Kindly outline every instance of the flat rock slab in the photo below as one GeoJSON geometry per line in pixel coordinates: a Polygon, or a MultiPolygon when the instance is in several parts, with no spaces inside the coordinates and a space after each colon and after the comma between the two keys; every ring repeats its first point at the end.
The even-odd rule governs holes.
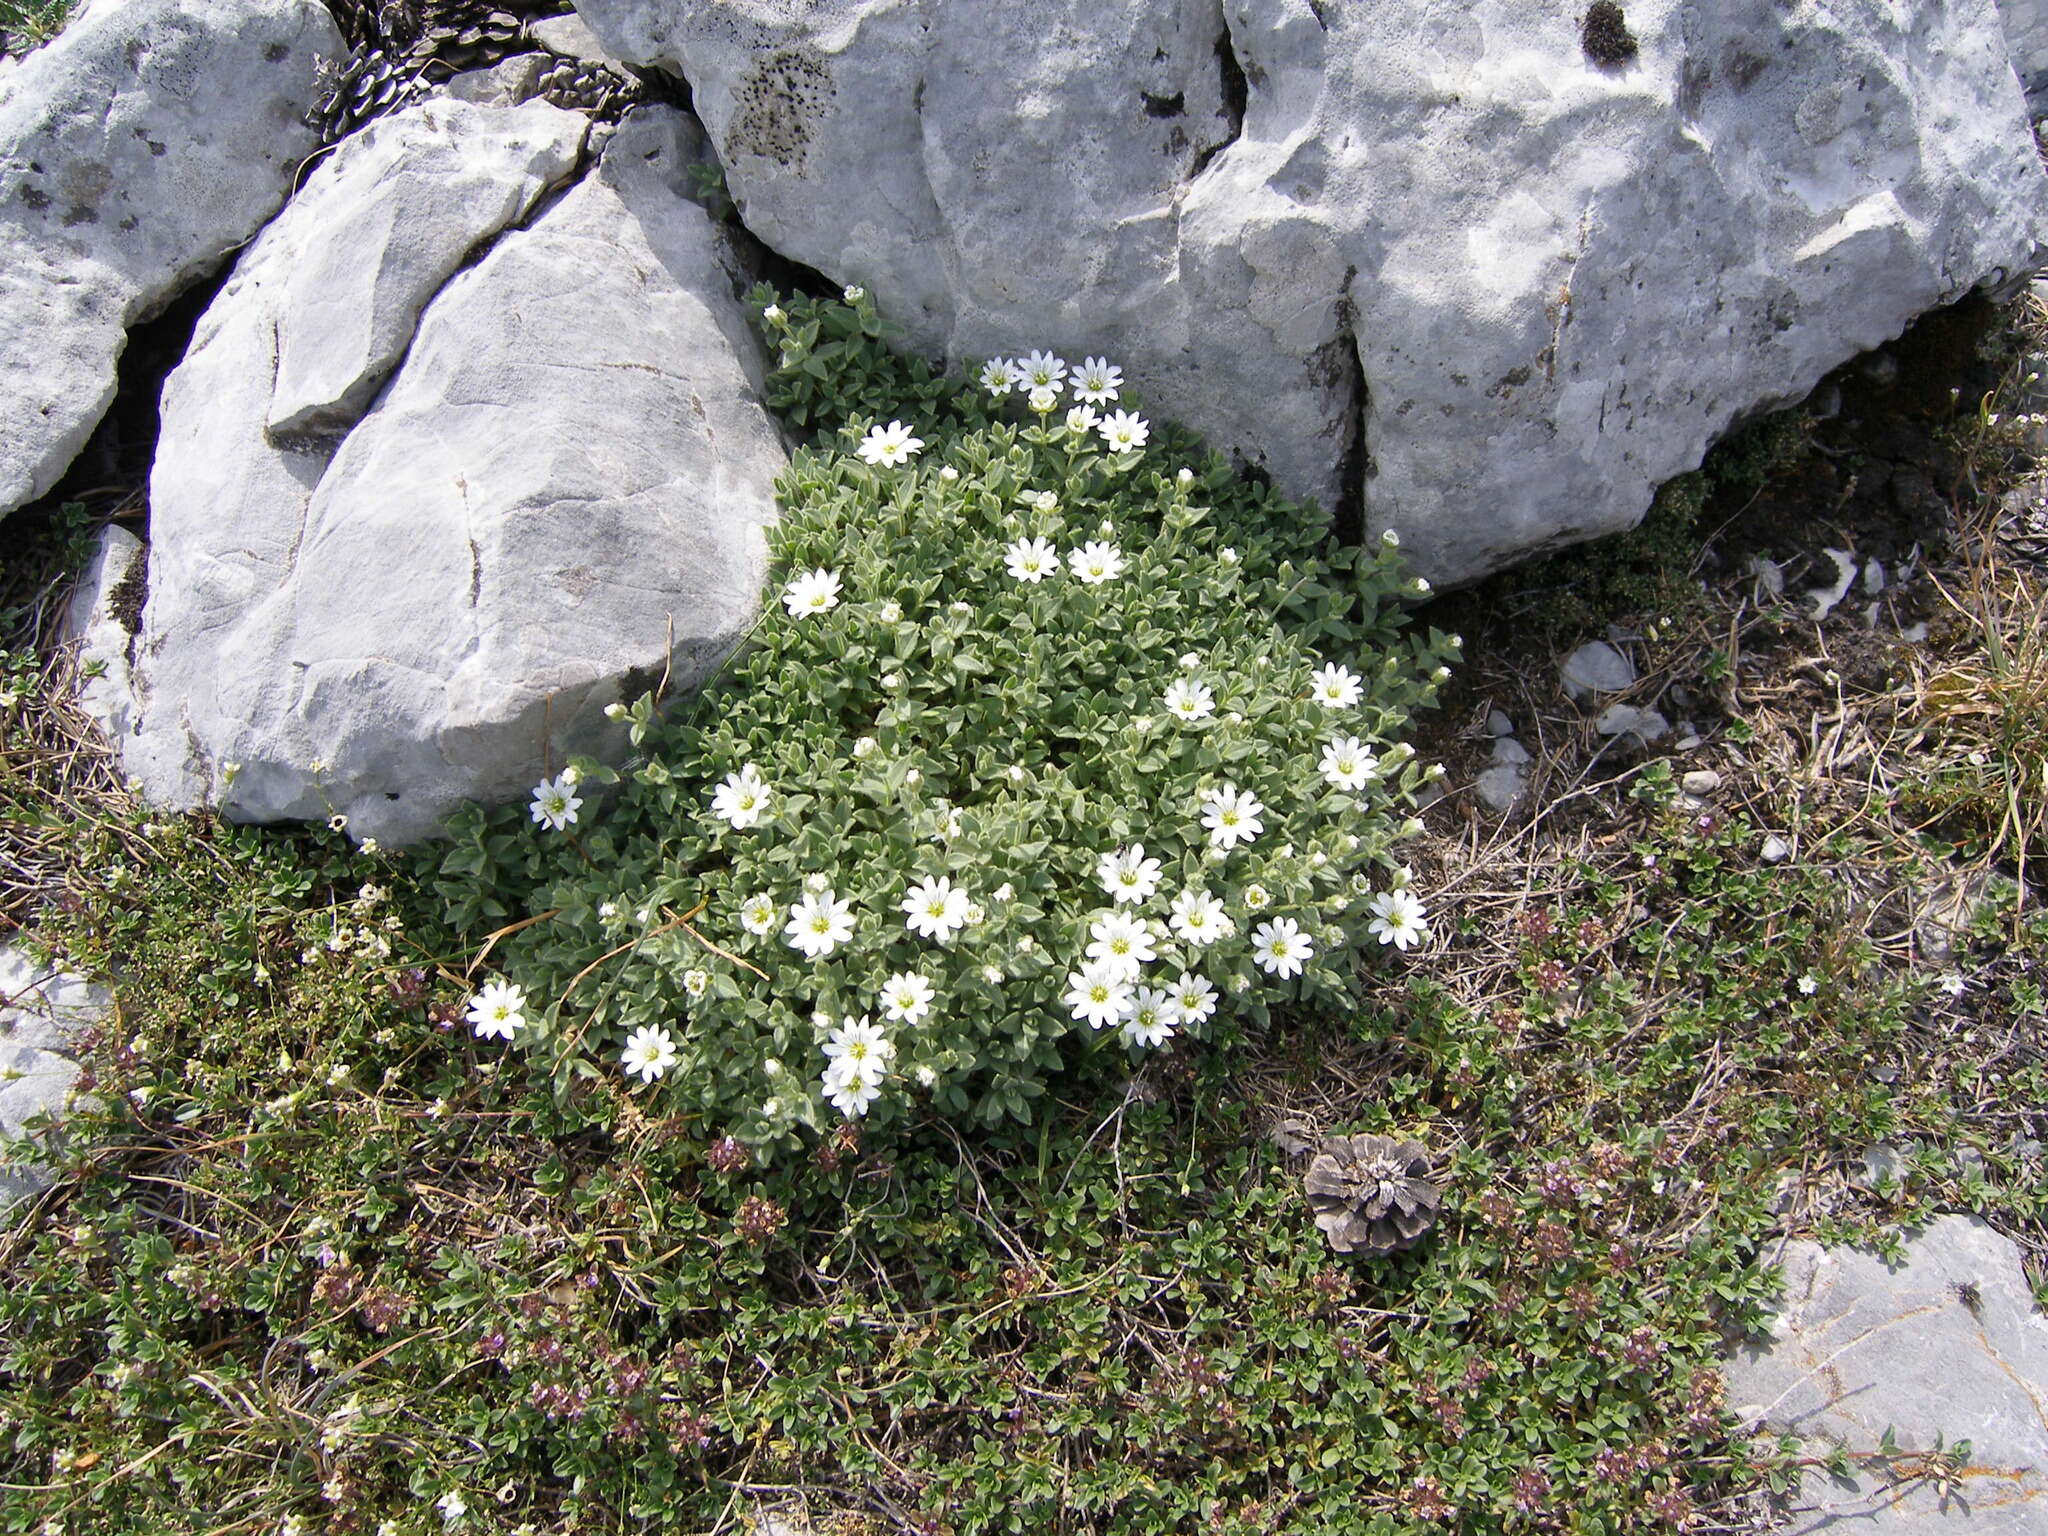
{"type": "Polygon", "coordinates": [[[0,84],[0,358],[0,516],[48,492],[76,456],[114,398],[117,365],[129,326],[153,313],[255,233],[287,198],[296,166],[319,142],[302,117],[316,95],[315,60],[346,52],[339,31],[318,0],[97,0],[59,36],[21,62],[0,84]]]}
{"type": "Polygon", "coordinates": [[[1796,1241],[1785,1248],[1783,1304],[1770,1340],[1744,1347],[1726,1366],[1732,1411],[1771,1432],[1796,1435],[1819,1457],[1840,1447],[1859,1459],[1876,1456],[1888,1427],[1901,1454],[1892,1461],[1859,1461],[1847,1479],[1811,1468],[1802,1482],[1786,1536],[2036,1536],[2048,1531],[2048,1321],[2035,1310],[2016,1246],[1973,1217],[1944,1216],[1907,1242],[1904,1263],[1893,1269],[1873,1254],[1796,1241]],[[1968,1439],[1968,1463],[1945,1496],[1933,1480],[1908,1478],[1923,1453],[1968,1439]]]}
{"type": "MultiPolygon", "coordinates": [[[[45,1116],[61,1118],[80,1070],[75,1059],[77,1037],[106,1017],[113,1007],[113,997],[105,988],[40,961],[18,944],[0,945],[0,1135],[16,1139],[45,1116]]],[[[47,1171],[36,1164],[0,1164],[0,1209],[40,1192],[52,1181],[47,1171]]]]}

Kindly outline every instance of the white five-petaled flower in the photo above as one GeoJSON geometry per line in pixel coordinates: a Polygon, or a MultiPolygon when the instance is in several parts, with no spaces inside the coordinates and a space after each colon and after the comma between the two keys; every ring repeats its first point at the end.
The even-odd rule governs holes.
{"type": "Polygon", "coordinates": [[[1204,947],[1231,933],[1235,927],[1221,901],[1206,889],[1186,888],[1173,899],[1169,921],[1172,931],[1185,942],[1204,947]]]}
{"type": "Polygon", "coordinates": [[[842,1020],[822,1047],[829,1059],[851,1061],[862,1070],[885,1069],[894,1058],[896,1048],[883,1027],[873,1024],[867,1016],[856,1018],[850,1016],[842,1020]]]}
{"type": "Polygon", "coordinates": [[[1218,993],[1213,984],[1200,974],[1190,973],[1184,975],[1176,982],[1173,992],[1173,1000],[1182,1024],[1197,1025],[1203,1023],[1216,1011],[1218,993]]]}
{"type": "Polygon", "coordinates": [[[923,440],[913,435],[912,429],[899,421],[892,420],[887,426],[872,426],[856,450],[867,463],[880,467],[896,467],[906,463],[923,448],[923,440]]]}
{"type": "Polygon", "coordinates": [[[691,968],[684,973],[683,984],[687,995],[694,1000],[702,998],[708,989],[710,981],[709,973],[701,968],[691,968]]]}
{"type": "Polygon", "coordinates": [[[766,811],[770,796],[768,787],[755,766],[751,762],[729,776],[713,791],[712,811],[738,829],[750,828],[759,822],[766,811]]]}
{"type": "Polygon", "coordinates": [[[1142,966],[1157,958],[1152,931],[1147,923],[1134,917],[1112,911],[1102,915],[1090,925],[1091,942],[1085,947],[1088,959],[1128,980],[1136,978],[1142,966]]]}
{"type": "Polygon", "coordinates": [[[1097,877],[1104,890],[1119,904],[1142,903],[1156,891],[1160,881],[1161,861],[1155,858],[1147,859],[1142,843],[1099,856],[1097,877]]]}
{"type": "Polygon", "coordinates": [[[1097,429],[1111,451],[1120,453],[1140,450],[1149,439],[1149,424],[1143,419],[1129,412],[1119,410],[1105,417],[1097,429]]]}
{"type": "Polygon", "coordinates": [[[1125,564],[1122,554],[1115,545],[1104,541],[1090,541],[1068,553],[1068,564],[1075,577],[1085,584],[1101,584],[1114,579],[1122,574],[1125,564]]]}
{"type": "Polygon", "coordinates": [[[790,917],[784,928],[787,943],[812,959],[821,958],[852,937],[853,925],[850,902],[836,899],[832,890],[809,892],[789,909],[790,917]]]}
{"type": "Polygon", "coordinates": [[[1065,418],[1065,426],[1068,431],[1077,435],[1085,435],[1094,431],[1097,427],[1101,419],[1098,411],[1092,405],[1081,405],[1069,408],[1065,418]]]}
{"type": "Polygon", "coordinates": [[[1937,979],[1937,985],[1948,995],[1954,998],[1960,998],[1968,989],[1970,983],[1958,972],[1950,972],[1937,979]]]}
{"type": "Polygon", "coordinates": [[[1234,785],[1228,783],[1205,793],[1201,821],[1208,831],[1212,847],[1227,852],[1241,842],[1249,845],[1263,829],[1262,813],[1266,807],[1250,792],[1238,790],[1234,785]]]}
{"type": "Polygon", "coordinates": [[[1039,386],[1031,389],[1027,399],[1027,407],[1035,413],[1048,414],[1057,406],[1058,392],[1051,387],[1039,386]]]}
{"type": "Polygon", "coordinates": [[[534,788],[530,810],[532,821],[562,831],[576,822],[578,810],[583,802],[573,792],[575,780],[567,769],[554,779],[545,779],[534,788]]]}
{"type": "Polygon", "coordinates": [[[1362,696],[1361,679],[1347,668],[1336,664],[1326,664],[1311,677],[1311,697],[1328,709],[1349,708],[1357,704],[1362,696]]]}
{"type": "Polygon", "coordinates": [[[452,1526],[464,1519],[468,1512],[468,1506],[459,1491],[449,1490],[436,1503],[445,1525],[452,1526]]]}
{"type": "Polygon", "coordinates": [[[926,878],[906,892],[900,907],[905,915],[905,926],[913,932],[941,943],[949,941],[967,922],[972,899],[966,891],[952,886],[949,877],[941,876],[936,879],[926,878]]]}
{"type": "Polygon", "coordinates": [[[1163,697],[1162,704],[1166,711],[1185,722],[1193,722],[1207,717],[1214,712],[1214,695],[1212,690],[1198,678],[1188,677],[1177,679],[1169,685],[1163,697]]]}
{"type": "Polygon", "coordinates": [[[1068,974],[1068,990],[1063,999],[1075,1019],[1087,1022],[1093,1028],[1098,1030],[1119,1022],[1130,1001],[1132,989],[1125,973],[1100,961],[1068,974]]]}
{"type": "Polygon", "coordinates": [[[821,1086],[827,1100],[839,1113],[848,1118],[864,1116],[881,1091],[886,1069],[874,1061],[859,1062],[845,1055],[830,1061],[822,1076],[821,1086]]]}
{"type": "Polygon", "coordinates": [[[782,602],[792,618],[799,618],[821,614],[837,607],[842,586],[839,574],[820,568],[801,573],[789,582],[782,595],[782,602]]]}
{"type": "Polygon", "coordinates": [[[999,357],[992,357],[987,361],[980,375],[980,383],[995,397],[1003,396],[1024,382],[1024,376],[1020,368],[1012,361],[999,357]]]}
{"type": "Polygon", "coordinates": [[[466,1012],[476,1037],[511,1040],[516,1030],[526,1023],[523,1013],[526,1000],[523,988],[516,984],[500,980],[487,983],[472,999],[466,1012]]]}
{"type": "Polygon", "coordinates": [[[1058,569],[1059,559],[1056,548],[1047,540],[1040,538],[1018,539],[1004,549],[1004,554],[1009,575],[1017,580],[1034,584],[1043,580],[1046,575],[1058,569]]]}
{"type": "Polygon", "coordinates": [[[1044,350],[1035,350],[1017,361],[1016,366],[1022,375],[1021,385],[1032,390],[1050,390],[1055,396],[1063,389],[1069,368],[1063,360],[1044,350]]]}
{"type": "Polygon", "coordinates": [[[1123,378],[1121,369],[1100,358],[1090,357],[1083,360],[1073,379],[1073,386],[1076,398],[1093,405],[1105,404],[1117,399],[1123,378]]]}
{"type": "Polygon", "coordinates": [[[1260,911],[1271,903],[1271,896],[1262,884],[1252,883],[1246,887],[1243,893],[1243,901],[1248,911],[1260,911]]]}
{"type": "Polygon", "coordinates": [[[1122,1032],[1126,1041],[1133,1046],[1148,1048],[1159,1046],[1174,1035],[1179,1021],[1178,1009],[1170,992],[1150,987],[1137,987],[1122,1019],[1122,1032]]]}
{"type": "Polygon", "coordinates": [[[885,1018],[915,1026],[929,1013],[935,992],[932,982],[920,973],[898,973],[889,977],[881,989],[880,1000],[885,1018]]]}
{"type": "Polygon", "coordinates": [[[777,924],[779,913],[778,905],[768,893],[760,892],[747,897],[740,905],[740,919],[742,927],[749,933],[759,936],[769,934],[777,924]]]}
{"type": "Polygon", "coordinates": [[[1378,760],[1357,737],[1339,736],[1331,739],[1325,746],[1320,765],[1322,775],[1333,787],[1355,792],[1378,775],[1378,760]]]}
{"type": "Polygon", "coordinates": [[[1427,936],[1426,914],[1423,904],[1408,890],[1400,889],[1377,894],[1370,904],[1371,919],[1367,931],[1384,945],[1391,944],[1404,951],[1427,936]]]}
{"type": "Polygon", "coordinates": [[[1284,979],[1301,973],[1304,962],[1314,954],[1314,944],[1292,918],[1280,917],[1260,925],[1252,934],[1254,959],[1262,970],[1284,979]]]}
{"type": "Polygon", "coordinates": [[[1798,978],[1797,989],[1803,995],[1809,996],[1813,995],[1818,991],[1819,983],[1817,979],[1809,973],[1798,978]]]}
{"type": "Polygon", "coordinates": [[[630,1075],[637,1075],[644,1084],[653,1083],[679,1062],[679,1053],[674,1039],[665,1028],[650,1026],[634,1030],[628,1036],[620,1058],[622,1068],[630,1075]]]}

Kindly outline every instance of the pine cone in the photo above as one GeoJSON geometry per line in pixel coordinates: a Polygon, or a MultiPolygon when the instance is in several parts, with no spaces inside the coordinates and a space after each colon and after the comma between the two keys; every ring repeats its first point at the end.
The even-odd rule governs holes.
{"type": "Polygon", "coordinates": [[[1420,1143],[1373,1135],[1329,1137],[1304,1174],[1305,1189],[1317,1224],[1335,1252],[1378,1256],[1412,1248],[1433,1224],[1442,1197],[1428,1180],[1429,1156],[1420,1143]]]}

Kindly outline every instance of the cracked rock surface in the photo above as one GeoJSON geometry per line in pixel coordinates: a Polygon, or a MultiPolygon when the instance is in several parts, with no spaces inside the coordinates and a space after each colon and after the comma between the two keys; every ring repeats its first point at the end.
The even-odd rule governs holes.
{"type": "MultiPolygon", "coordinates": [[[[108,990],[38,960],[18,944],[0,945],[0,1134],[17,1138],[43,1115],[61,1117],[80,1070],[74,1057],[77,1037],[104,1017],[114,1005],[108,990]]],[[[34,1164],[0,1164],[0,1209],[41,1191],[51,1182],[47,1171],[34,1164]]]]}
{"type": "Polygon", "coordinates": [[[1340,5],[1318,0],[1057,0],[1022,8],[943,0],[576,0],[578,11],[612,54],[686,79],[748,228],[778,252],[870,290],[913,345],[956,362],[1038,346],[1117,359],[1151,406],[1270,471],[1283,489],[1336,505],[1360,499],[1370,528],[1396,527],[1419,570],[1439,583],[1473,577],[1535,552],[1633,525],[1662,481],[1696,465],[1710,442],[1741,416],[1800,396],[1833,366],[1895,335],[1925,310],[2028,270],[2042,229],[2045,183],[1993,0],[1907,8],[1876,0],[1790,8],[1776,0],[1630,6],[1634,60],[1605,66],[1585,56],[1576,9],[1500,0],[1416,0],[1340,5]]]}
{"type": "Polygon", "coordinates": [[[2036,1536],[2048,1527],[2048,1321],[2035,1309],[2016,1246],[1973,1217],[1941,1216],[1905,1244],[1905,1262],[1892,1269],[1872,1253],[1793,1241],[1783,1253],[1784,1291],[1770,1338],[1741,1348],[1726,1365],[1729,1406],[1747,1422],[1799,1437],[1815,1457],[1846,1449],[1856,1461],[1848,1478],[1808,1468],[1783,1536],[2036,1536]],[[1944,1446],[1968,1439],[1970,1452],[1948,1492],[1922,1472],[1939,1436],[1944,1446]],[[1900,1451],[1888,1460],[1875,1456],[1888,1426],[1900,1451]]]}

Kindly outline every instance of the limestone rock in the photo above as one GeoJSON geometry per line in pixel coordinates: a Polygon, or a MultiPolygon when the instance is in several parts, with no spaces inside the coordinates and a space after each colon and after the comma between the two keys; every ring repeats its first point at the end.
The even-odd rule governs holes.
{"type": "Polygon", "coordinates": [[[1599,693],[1621,692],[1634,685],[1637,675],[1634,665],[1627,655],[1605,641],[1593,641],[1582,645],[1572,652],[1561,665],[1560,676],[1566,694],[1576,701],[1584,701],[1599,693]]]}
{"type": "Polygon", "coordinates": [[[144,716],[124,759],[155,800],[187,805],[213,794],[228,814],[252,821],[347,814],[352,833],[395,843],[433,833],[461,800],[519,797],[568,752],[624,750],[603,707],[670,670],[671,686],[691,687],[734,645],[757,611],[776,476],[787,456],[755,393],[763,363],[737,302],[725,239],[686,192],[697,141],[681,113],[642,108],[627,118],[591,175],[444,285],[423,311],[401,367],[337,451],[258,450],[271,390],[238,385],[248,344],[224,340],[238,326],[258,336],[288,278],[254,251],[166,390],[165,445],[157,468],[149,601],[138,665],[144,716]]]}
{"type": "Polygon", "coordinates": [[[286,199],[297,164],[318,142],[300,119],[315,95],[315,59],[343,51],[339,33],[319,0],[99,0],[48,45],[30,54],[0,85],[0,354],[10,361],[0,372],[0,516],[48,491],[74,459],[114,397],[117,364],[129,325],[148,317],[252,235],[286,199]]]}
{"type": "MultiPolygon", "coordinates": [[[[113,1006],[106,989],[40,961],[18,944],[0,945],[0,1136],[19,1137],[41,1115],[61,1117],[78,1076],[75,1056],[77,1036],[100,1021],[113,1006]]],[[[48,1172],[32,1164],[0,1164],[0,1209],[41,1190],[50,1183],[48,1172]]]]}
{"type": "Polygon", "coordinates": [[[957,363],[1041,345],[1116,359],[1148,403],[1270,471],[1284,490],[1329,501],[1361,494],[1370,526],[1397,528],[1418,570],[1440,584],[1637,522],[1655,490],[1737,420],[1790,399],[1933,306],[2031,271],[2048,185],[2036,160],[1993,0],[1909,7],[1878,0],[1790,8],[1776,0],[1633,8],[1636,59],[1607,67],[1585,57],[1576,8],[1497,0],[1397,0],[1348,6],[1305,0],[1055,0],[1019,8],[946,0],[764,5],[748,0],[577,0],[578,11],[614,56],[687,78],[746,225],[776,251],[868,289],[913,345],[957,363]]]}
{"type": "Polygon", "coordinates": [[[2012,64],[2025,90],[2031,110],[2038,114],[2048,109],[2048,0],[1998,0],[2012,64]]]}
{"type": "Polygon", "coordinates": [[[1805,1474],[1785,1536],[1854,1530],[1861,1536],[2037,1536],[2048,1501],[2048,1321],[2035,1311],[2017,1247],[1974,1218],[1944,1215],[1906,1243],[1905,1262],[1894,1270],[1871,1253],[1795,1241],[1785,1248],[1783,1301],[1770,1338],[1742,1348],[1727,1364],[1730,1407],[1748,1422],[1807,1441],[1810,1455],[1825,1456],[1839,1446],[1861,1460],[1846,1481],[1816,1467],[1805,1474]],[[1930,1480],[1904,1478],[1939,1435],[1947,1446],[1965,1438],[1972,1443],[1960,1491],[1944,1500],[1930,1480]],[[1875,1456],[1888,1426],[1903,1455],[1889,1467],[1875,1456]]]}
{"type": "Polygon", "coordinates": [[[1660,711],[1622,704],[1608,706],[1594,721],[1595,730],[1602,736],[1628,738],[1638,745],[1647,745],[1661,739],[1670,732],[1669,723],[1660,711]]]}
{"type": "Polygon", "coordinates": [[[141,540],[117,524],[110,524],[99,535],[97,549],[67,608],[61,638],[74,648],[77,702],[93,718],[110,741],[122,741],[133,726],[131,655],[144,595],[145,551],[141,540]]]}

